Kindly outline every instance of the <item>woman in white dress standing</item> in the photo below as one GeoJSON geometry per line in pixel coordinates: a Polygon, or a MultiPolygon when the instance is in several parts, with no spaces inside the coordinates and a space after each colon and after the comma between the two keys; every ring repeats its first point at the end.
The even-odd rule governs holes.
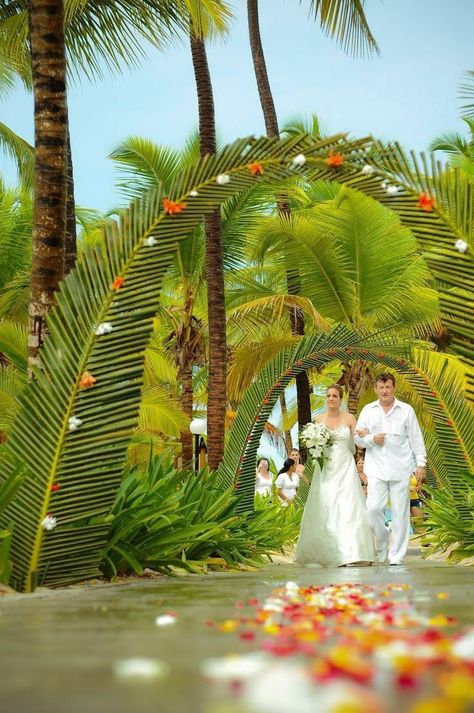
{"type": "Polygon", "coordinates": [[[313,563],[328,567],[360,563],[372,563],[375,559],[373,536],[368,523],[365,498],[363,494],[353,455],[355,451],[353,435],[356,421],[353,415],[341,411],[343,389],[339,384],[329,386],[326,393],[327,411],[316,418],[317,422],[324,423],[331,433],[333,443],[328,450],[328,456],[321,470],[317,463],[306,503],[296,552],[295,561],[300,564],[313,563]]]}
{"type": "Polygon", "coordinates": [[[300,477],[296,471],[296,464],[294,459],[288,457],[284,462],[282,467],[278,473],[275,483],[275,487],[282,506],[286,508],[295,497],[300,481],[300,477]]]}
{"type": "Polygon", "coordinates": [[[260,458],[257,463],[255,490],[255,495],[268,496],[272,494],[272,489],[273,481],[272,476],[269,470],[269,461],[265,458],[260,458]]]}

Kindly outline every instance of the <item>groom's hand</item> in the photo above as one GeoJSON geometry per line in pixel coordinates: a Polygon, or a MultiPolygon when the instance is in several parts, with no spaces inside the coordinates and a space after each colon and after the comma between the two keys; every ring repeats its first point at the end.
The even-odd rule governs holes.
{"type": "Polygon", "coordinates": [[[373,439],[375,444],[379,445],[383,445],[384,443],[386,434],[384,433],[378,433],[376,434],[375,434],[373,439]]]}

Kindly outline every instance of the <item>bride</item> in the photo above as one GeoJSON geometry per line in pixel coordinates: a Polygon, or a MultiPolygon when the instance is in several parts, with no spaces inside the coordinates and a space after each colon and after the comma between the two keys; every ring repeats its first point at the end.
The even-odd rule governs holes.
{"type": "Polygon", "coordinates": [[[333,443],[328,450],[328,457],[321,470],[317,462],[304,511],[295,559],[299,564],[316,563],[327,567],[361,563],[372,563],[375,559],[373,538],[367,519],[366,504],[353,456],[355,450],[353,436],[356,421],[353,415],[340,410],[343,393],[342,387],[336,384],[329,386],[326,393],[327,411],[316,418],[317,422],[325,424],[331,433],[333,443]]]}

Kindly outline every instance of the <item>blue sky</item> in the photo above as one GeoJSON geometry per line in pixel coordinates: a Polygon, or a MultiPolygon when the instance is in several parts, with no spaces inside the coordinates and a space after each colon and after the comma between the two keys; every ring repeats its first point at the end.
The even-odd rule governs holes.
{"type": "MultiPolygon", "coordinates": [[[[474,24],[474,0],[367,0],[368,19],[382,52],[381,57],[368,60],[354,59],[347,56],[308,19],[309,2],[294,0],[260,0],[261,26],[271,84],[280,121],[295,115],[318,114],[329,131],[348,131],[357,137],[371,133],[386,139],[397,139],[408,148],[424,149],[434,135],[444,130],[463,129],[458,116],[458,86],[464,71],[474,68],[472,48],[472,28],[474,24]]],[[[179,146],[197,123],[195,88],[188,45],[184,44],[163,54],[150,49],[149,58],[139,69],[92,84],[85,81],[70,88],[69,101],[77,202],[81,205],[105,210],[118,203],[113,164],[106,156],[120,140],[132,134],[179,146]]],[[[209,61],[214,88],[218,131],[226,142],[248,134],[262,134],[264,130],[248,45],[245,0],[232,0],[236,17],[229,39],[209,47],[209,61]]],[[[33,135],[31,98],[20,88],[8,96],[0,106],[1,120],[30,141],[33,135]]],[[[0,160],[11,183],[15,179],[12,168],[2,156],[0,160]]]]}

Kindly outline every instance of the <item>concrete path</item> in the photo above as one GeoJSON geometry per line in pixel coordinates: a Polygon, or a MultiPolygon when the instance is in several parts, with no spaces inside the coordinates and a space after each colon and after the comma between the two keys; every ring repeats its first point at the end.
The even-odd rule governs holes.
{"type": "MultiPolygon", "coordinates": [[[[238,618],[248,614],[239,602],[260,606],[275,588],[282,588],[289,579],[302,587],[351,583],[357,586],[369,585],[379,591],[391,585],[409,585],[409,590],[400,589],[423,618],[448,614],[457,617],[464,626],[474,621],[474,568],[454,567],[441,563],[426,563],[413,553],[404,566],[330,569],[273,564],[261,571],[136,581],[109,586],[91,585],[28,595],[13,595],[0,598],[0,713],[209,713],[278,713],[286,708],[288,713],[303,713],[320,710],[296,693],[290,709],[281,701],[289,692],[282,687],[281,700],[271,684],[268,690],[268,702],[257,698],[251,705],[241,691],[249,666],[261,666],[261,631],[239,638],[238,618]],[[226,656],[231,653],[241,656],[232,661],[246,669],[242,674],[234,673],[213,684],[206,679],[203,662],[226,656]],[[161,626],[156,624],[156,617],[170,615],[161,626]]],[[[399,713],[413,710],[413,693],[391,696],[387,692],[384,708],[367,706],[364,713],[399,713]]],[[[296,657],[274,659],[272,672],[297,682],[296,657]]],[[[326,710],[337,713],[353,713],[363,709],[327,703],[326,710]]],[[[443,707],[443,713],[472,710],[464,702],[461,708],[443,707]]],[[[207,668],[207,676],[213,678],[211,661],[207,668]]]]}

